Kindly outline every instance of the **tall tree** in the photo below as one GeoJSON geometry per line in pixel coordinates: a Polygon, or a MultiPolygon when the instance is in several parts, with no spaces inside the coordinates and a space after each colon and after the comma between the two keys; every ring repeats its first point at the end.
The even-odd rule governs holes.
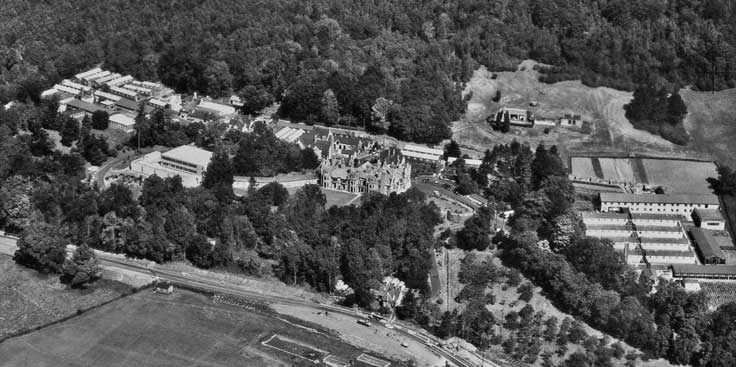
{"type": "Polygon", "coordinates": [[[65,260],[61,277],[62,283],[68,284],[73,288],[83,287],[100,278],[101,271],[95,254],[85,243],[75,249],[71,259],[65,260]]]}
{"type": "Polygon", "coordinates": [[[321,105],[321,111],[322,119],[326,125],[330,126],[331,125],[337,124],[340,117],[340,108],[335,94],[332,89],[328,89],[322,94],[321,105]]]}
{"type": "Polygon", "coordinates": [[[66,254],[66,242],[64,238],[64,229],[58,226],[44,222],[38,218],[38,220],[34,220],[24,231],[17,243],[18,248],[14,255],[15,262],[24,266],[35,269],[44,273],[58,273],[62,271],[63,266],[66,254]]]}
{"type": "Polygon", "coordinates": [[[224,147],[220,146],[216,148],[211,160],[206,169],[202,183],[202,186],[209,189],[220,186],[223,187],[230,187],[232,190],[232,185],[234,181],[233,175],[233,171],[229,155],[227,151],[224,147]]]}

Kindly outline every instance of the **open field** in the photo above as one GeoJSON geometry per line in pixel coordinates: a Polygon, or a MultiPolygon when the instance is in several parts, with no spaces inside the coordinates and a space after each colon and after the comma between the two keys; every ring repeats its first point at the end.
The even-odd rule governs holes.
{"type": "Polygon", "coordinates": [[[736,125],[730,122],[736,121],[736,109],[733,102],[736,98],[736,90],[717,93],[714,99],[710,93],[681,91],[690,112],[686,120],[686,127],[695,139],[687,146],[677,146],[656,135],[634,128],[624,116],[623,106],[631,100],[632,93],[603,87],[593,88],[585,86],[579,81],[567,81],[550,84],[538,82],[538,72],[533,69],[535,61],[525,60],[518,71],[494,73],[483,68],[477,70],[467,85],[465,93],[472,93],[465,116],[453,124],[453,139],[459,142],[465,149],[476,152],[475,157],[496,144],[510,142],[514,139],[535,146],[542,141],[547,145],[557,145],[564,160],[569,156],[592,153],[600,154],[621,152],[687,158],[710,159],[714,157],[720,161],[731,162],[736,165],[736,156],[733,149],[729,150],[729,143],[736,134],[736,125]],[[501,106],[528,108],[539,119],[556,119],[567,113],[581,114],[583,119],[590,122],[591,132],[587,134],[580,129],[553,127],[548,134],[543,134],[544,127],[524,128],[513,127],[509,133],[494,132],[485,121],[486,117],[497,111],[501,106]],[[501,92],[501,100],[496,102],[491,101],[497,90],[501,92]],[[527,107],[531,101],[538,102],[538,107],[527,107]]]}
{"type": "Polygon", "coordinates": [[[91,289],[83,290],[70,290],[60,283],[57,276],[44,276],[16,264],[11,257],[0,254],[0,339],[11,334],[41,326],[74,314],[80,309],[86,309],[118,297],[125,292],[129,291],[128,287],[116,282],[108,281],[101,281],[95,284],[91,289]]]}
{"type": "Polygon", "coordinates": [[[583,178],[599,179],[605,182],[610,181],[616,183],[624,182],[631,183],[649,184],[664,187],[666,193],[681,194],[691,193],[696,194],[707,194],[712,192],[706,179],[710,177],[717,177],[716,166],[713,162],[647,158],[613,158],[574,156],[571,160],[571,174],[576,177],[583,178]],[[595,170],[595,162],[600,162],[602,175],[595,170]]]}
{"type": "Polygon", "coordinates": [[[51,366],[55,367],[76,366],[194,366],[304,366],[315,365],[310,361],[278,351],[260,344],[276,333],[290,340],[301,341],[342,358],[355,359],[365,351],[341,341],[326,331],[294,324],[284,318],[276,318],[237,307],[213,303],[209,297],[177,289],[173,295],[158,295],[145,290],[62,323],[0,344],[0,366],[51,366]]]}
{"type": "Polygon", "coordinates": [[[672,193],[712,193],[706,180],[708,177],[717,177],[716,166],[713,162],[704,162],[686,161],[666,160],[641,159],[646,172],[646,175],[650,183],[664,186],[670,188],[672,193]]]}
{"type": "Polygon", "coordinates": [[[342,206],[347,205],[354,200],[356,200],[357,194],[322,188],[322,192],[326,195],[326,203],[325,207],[329,208],[333,206],[342,206]]]}
{"type": "Polygon", "coordinates": [[[684,124],[686,129],[690,134],[692,138],[691,146],[698,150],[711,154],[716,161],[736,168],[736,146],[734,142],[736,138],[736,88],[717,92],[714,94],[710,92],[699,92],[683,89],[680,93],[688,108],[688,114],[685,119],[684,124]]]}

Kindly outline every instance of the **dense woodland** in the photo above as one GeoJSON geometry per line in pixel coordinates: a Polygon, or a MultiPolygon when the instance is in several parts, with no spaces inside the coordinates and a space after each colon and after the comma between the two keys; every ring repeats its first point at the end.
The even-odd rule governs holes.
{"type": "MultiPolygon", "coordinates": [[[[429,317],[425,298],[433,248],[440,244],[431,234],[441,219],[439,210],[415,189],[399,195],[366,195],[360,206],[325,209],[325,198],[317,186],[306,186],[290,198],[285,189],[274,183],[236,198],[232,191],[233,175],[266,175],[315,165],[315,157],[275,140],[273,134],[259,128],[252,133],[225,133],[218,124],[174,126],[161,114],[138,119],[134,145],[178,145],[192,142],[216,153],[201,188],[184,189],[178,179],[147,178],[138,191],[116,183],[103,190],[81,183],[85,161],[98,165],[116,152],[91,130],[106,123],[103,115],[77,123],[57,113],[55,102],[38,102],[39,92],[55,82],[96,64],[146,80],[160,80],[184,93],[198,91],[214,96],[236,93],[246,98],[245,113],[252,113],[276,100],[281,103],[279,115],[296,120],[360,126],[408,140],[435,143],[450,137],[449,123],[464,111],[463,85],[480,64],[496,70],[511,68],[521,59],[533,58],[554,66],[544,69],[543,82],[580,78],[588,85],[606,85],[631,90],[644,83],[652,88],[626,110],[632,120],[657,123],[661,134],[686,113],[662,91],[683,85],[710,90],[712,68],[716,66],[715,89],[733,86],[735,77],[725,61],[733,59],[736,42],[736,5],[726,0],[680,1],[459,1],[451,3],[419,1],[276,1],[264,2],[175,0],[150,2],[78,1],[37,2],[6,0],[0,13],[0,102],[19,99],[20,105],[0,114],[0,226],[21,237],[16,261],[45,272],[60,273],[65,281],[76,286],[94,280],[94,260],[89,247],[162,262],[185,259],[202,268],[218,268],[255,275],[272,272],[287,283],[308,284],[318,290],[328,290],[339,277],[356,290],[348,301],[375,308],[370,291],[385,275],[394,274],[416,291],[397,312],[443,335],[461,335],[482,346],[494,322],[476,301],[463,315],[448,313],[439,320],[429,317]],[[72,147],[69,154],[58,153],[44,128],[59,131],[62,145],[72,147]],[[61,257],[66,242],[81,246],[69,262],[61,257]]],[[[649,272],[639,275],[621,263],[609,243],[584,237],[582,223],[572,207],[574,192],[555,148],[514,143],[488,150],[479,169],[467,168],[461,158],[451,167],[461,193],[480,193],[492,200],[489,208],[478,211],[456,235],[449,234],[445,245],[480,250],[497,248],[504,263],[531,278],[560,309],[641,349],[649,355],[696,366],[733,366],[736,362],[735,305],[707,313],[702,293],[687,293],[673,283],[660,282],[654,295],[649,272]],[[489,216],[497,209],[514,209],[510,233],[490,238],[489,216]],[[539,247],[538,240],[548,240],[550,251],[539,247]]],[[[491,268],[464,267],[468,284],[514,275],[494,273],[491,268]]],[[[533,310],[528,309],[504,322],[522,329],[534,324],[533,310]]],[[[718,189],[733,194],[731,172],[722,171],[718,189]]],[[[575,356],[571,366],[596,363],[594,352],[575,356]]],[[[577,327],[569,322],[564,337],[578,339],[577,327]]],[[[480,284],[468,289],[466,299],[476,299],[480,284]]],[[[531,356],[533,347],[525,347],[521,353],[531,356]]]]}
{"type": "Polygon", "coordinates": [[[145,80],[160,80],[182,92],[198,91],[217,97],[234,91],[245,98],[244,112],[251,113],[274,101],[282,102],[279,114],[293,120],[363,126],[373,131],[385,131],[401,139],[435,143],[451,135],[447,124],[463,113],[462,86],[480,64],[496,70],[513,68],[521,59],[532,58],[554,66],[545,69],[544,81],[579,78],[589,85],[605,85],[631,90],[641,83],[657,87],[691,85],[698,89],[710,89],[714,64],[716,90],[734,85],[735,75],[729,62],[736,56],[736,6],[728,0],[684,1],[565,0],[481,1],[319,1],[209,1],[197,0],[137,1],[49,1],[4,0],[0,23],[0,101],[37,99],[40,91],[61,78],[68,77],[99,62],[117,72],[128,73],[145,80]]]}

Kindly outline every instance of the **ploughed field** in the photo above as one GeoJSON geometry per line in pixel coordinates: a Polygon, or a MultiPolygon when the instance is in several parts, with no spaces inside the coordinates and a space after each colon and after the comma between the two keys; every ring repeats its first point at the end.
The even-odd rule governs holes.
{"type": "Polygon", "coordinates": [[[314,366],[313,362],[307,358],[288,353],[262,344],[277,334],[281,340],[302,343],[345,360],[354,360],[365,351],[341,341],[329,332],[312,325],[303,326],[295,324],[283,317],[277,317],[269,311],[255,311],[252,306],[244,307],[214,302],[212,297],[178,289],[171,295],[155,294],[148,289],[93,310],[59,324],[22,336],[7,340],[0,345],[0,366],[51,366],[55,367],[76,366],[231,366],[314,366]]]}

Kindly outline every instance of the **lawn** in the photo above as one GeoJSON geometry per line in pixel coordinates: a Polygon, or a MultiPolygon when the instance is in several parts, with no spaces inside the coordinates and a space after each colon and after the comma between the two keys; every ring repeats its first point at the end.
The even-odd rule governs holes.
{"type": "Polygon", "coordinates": [[[322,191],[326,197],[326,208],[329,208],[333,206],[342,206],[346,205],[358,196],[357,194],[323,188],[322,191]]]}
{"type": "Polygon", "coordinates": [[[9,256],[0,255],[0,339],[9,335],[31,329],[75,314],[78,309],[86,309],[118,297],[124,292],[128,292],[130,288],[122,284],[106,280],[96,283],[91,289],[83,290],[70,290],[60,283],[57,276],[44,276],[16,264],[9,256]]]}
{"type": "Polygon", "coordinates": [[[717,177],[716,166],[713,162],[708,162],[660,159],[642,159],[642,163],[645,169],[647,178],[650,184],[663,185],[668,193],[679,194],[691,193],[696,194],[708,194],[713,193],[706,180],[708,177],[717,177]]]}
{"type": "Polygon", "coordinates": [[[292,340],[305,343],[345,359],[356,359],[364,350],[342,342],[330,332],[315,325],[297,325],[288,320],[234,306],[213,303],[209,296],[177,289],[172,295],[155,294],[147,290],[111,303],[67,321],[18,338],[14,338],[0,344],[0,366],[15,366],[24,365],[41,367],[92,366],[211,366],[313,366],[313,362],[275,350],[260,344],[276,334],[292,340]]]}

